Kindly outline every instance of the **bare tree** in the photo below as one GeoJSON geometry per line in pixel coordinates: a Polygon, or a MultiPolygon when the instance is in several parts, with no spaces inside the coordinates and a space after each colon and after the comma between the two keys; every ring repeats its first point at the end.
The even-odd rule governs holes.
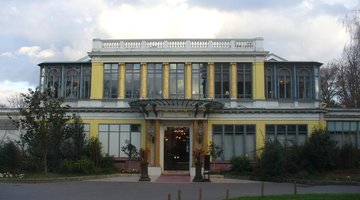
{"type": "Polygon", "coordinates": [[[337,107],[338,105],[336,98],[338,91],[337,81],[338,69],[338,61],[329,62],[326,66],[321,68],[320,71],[320,81],[322,97],[322,102],[326,103],[326,107],[337,107]]]}
{"type": "Polygon", "coordinates": [[[22,98],[21,94],[16,94],[11,97],[7,99],[8,103],[8,106],[11,108],[24,108],[25,104],[26,106],[24,99],[25,98],[22,98]]]}

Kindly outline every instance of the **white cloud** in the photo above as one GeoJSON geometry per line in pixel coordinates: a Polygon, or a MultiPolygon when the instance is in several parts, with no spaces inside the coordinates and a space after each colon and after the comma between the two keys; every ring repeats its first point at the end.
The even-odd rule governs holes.
{"type": "Polygon", "coordinates": [[[48,49],[42,50],[41,47],[37,46],[31,46],[29,47],[25,46],[20,48],[19,47],[18,53],[23,55],[27,55],[28,57],[35,58],[40,58],[44,59],[53,57],[55,55],[55,51],[52,49],[48,49]]]}
{"type": "Polygon", "coordinates": [[[14,57],[13,53],[11,52],[4,52],[0,54],[2,56],[10,57],[14,57]]]}
{"type": "Polygon", "coordinates": [[[20,93],[25,93],[29,90],[27,89],[30,88],[35,89],[35,86],[31,85],[27,82],[14,82],[6,80],[1,82],[0,83],[0,104],[6,104],[8,103],[7,100],[12,97],[19,94],[20,93]]]}

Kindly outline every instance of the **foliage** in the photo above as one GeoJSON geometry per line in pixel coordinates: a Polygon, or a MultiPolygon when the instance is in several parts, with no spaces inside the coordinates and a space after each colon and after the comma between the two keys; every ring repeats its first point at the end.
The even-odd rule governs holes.
{"type": "Polygon", "coordinates": [[[211,159],[215,160],[219,157],[220,157],[223,151],[220,146],[215,144],[216,143],[210,142],[210,144],[208,148],[208,154],[213,158],[211,159]]]}
{"type": "Polygon", "coordinates": [[[17,126],[22,132],[20,137],[21,141],[27,148],[27,152],[32,156],[40,158],[43,164],[43,168],[45,175],[48,171],[48,161],[58,161],[61,154],[60,149],[65,133],[65,124],[70,118],[67,114],[70,106],[63,106],[63,99],[56,99],[51,97],[51,91],[42,92],[38,90],[32,91],[34,90],[29,89],[29,93],[25,94],[21,94],[25,106],[19,109],[19,118],[9,117],[17,126]]]}
{"type": "Polygon", "coordinates": [[[336,143],[331,137],[328,133],[327,130],[321,127],[315,127],[310,137],[305,143],[303,148],[304,152],[303,151],[304,161],[304,167],[308,170],[313,170],[318,171],[329,170],[334,168],[336,164],[336,160],[337,150],[336,143]]]}
{"type": "Polygon", "coordinates": [[[62,147],[62,151],[63,157],[74,159],[79,159],[83,155],[85,150],[85,146],[87,143],[86,137],[84,131],[84,127],[81,118],[77,115],[73,115],[71,119],[71,123],[66,126],[66,138],[64,142],[62,147]]]}
{"type": "Polygon", "coordinates": [[[139,153],[136,147],[137,146],[132,145],[134,144],[129,143],[125,146],[121,147],[121,151],[123,151],[128,157],[129,158],[137,158],[139,155],[139,153]]]}
{"type": "Polygon", "coordinates": [[[94,170],[93,162],[88,158],[87,157],[83,157],[77,160],[70,160],[66,159],[61,161],[60,166],[60,173],[72,173],[85,174],[89,174],[93,172],[94,170]]]}
{"type": "Polygon", "coordinates": [[[17,145],[13,142],[11,141],[7,141],[9,142],[0,143],[0,171],[4,171],[11,172],[19,171],[22,165],[22,155],[20,150],[17,145]]]}
{"type": "Polygon", "coordinates": [[[252,169],[251,165],[250,160],[248,157],[244,156],[239,156],[231,159],[231,171],[234,172],[238,173],[245,174],[249,173],[252,169]]]}
{"type": "Polygon", "coordinates": [[[346,169],[353,169],[359,167],[360,159],[360,150],[351,144],[345,143],[347,144],[343,145],[339,151],[338,159],[337,163],[337,167],[339,168],[346,169]]]}
{"type": "Polygon", "coordinates": [[[100,142],[98,138],[91,138],[88,143],[88,144],[85,149],[85,155],[91,159],[94,164],[95,167],[99,167],[101,166],[101,162],[102,156],[101,149],[102,147],[100,142]]]}

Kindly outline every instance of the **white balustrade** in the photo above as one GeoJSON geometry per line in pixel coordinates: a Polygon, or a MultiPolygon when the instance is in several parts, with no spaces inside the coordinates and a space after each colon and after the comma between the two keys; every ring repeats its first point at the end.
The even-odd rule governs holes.
{"type": "Polygon", "coordinates": [[[117,51],[263,51],[263,38],[256,38],[252,39],[170,39],[128,40],[109,40],[93,39],[93,52],[97,52],[102,51],[106,52],[117,51]]]}

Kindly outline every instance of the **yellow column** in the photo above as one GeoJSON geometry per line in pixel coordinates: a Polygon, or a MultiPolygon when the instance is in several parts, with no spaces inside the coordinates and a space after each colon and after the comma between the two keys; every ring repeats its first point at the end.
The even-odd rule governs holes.
{"type": "Polygon", "coordinates": [[[208,137],[209,139],[208,134],[208,124],[206,120],[205,120],[201,122],[202,124],[203,133],[202,140],[202,148],[204,153],[207,153],[208,149],[208,143],[209,145],[208,137]]]}
{"type": "Polygon", "coordinates": [[[253,99],[258,100],[264,100],[265,98],[265,91],[264,68],[264,62],[254,62],[253,65],[253,72],[252,70],[253,76],[253,99]]]}
{"type": "Polygon", "coordinates": [[[155,148],[154,163],[155,166],[160,166],[160,120],[156,120],[155,125],[155,136],[154,141],[155,139],[154,144],[155,148]]]}
{"type": "Polygon", "coordinates": [[[119,71],[119,99],[124,99],[125,97],[125,63],[119,63],[119,68],[120,66],[119,71]]]}
{"type": "Polygon", "coordinates": [[[192,71],[191,64],[192,63],[188,62],[186,63],[185,64],[185,78],[186,76],[185,85],[185,90],[186,90],[185,94],[185,98],[187,99],[191,99],[192,97],[192,71]]]}
{"type": "Polygon", "coordinates": [[[169,63],[163,63],[163,97],[164,99],[168,99],[169,97],[169,63]]]}
{"type": "Polygon", "coordinates": [[[93,121],[93,122],[88,123],[90,124],[90,138],[98,138],[98,123],[93,121]]]}
{"type": "Polygon", "coordinates": [[[193,125],[193,150],[197,150],[199,148],[198,137],[198,121],[196,120],[194,120],[193,125]]]}
{"type": "Polygon", "coordinates": [[[230,96],[231,94],[231,99],[237,99],[237,68],[236,63],[230,63],[231,67],[231,92],[230,96]]]}
{"type": "Polygon", "coordinates": [[[141,63],[141,91],[140,98],[142,98],[142,99],[147,97],[147,64],[145,63],[141,63]]]}
{"type": "Polygon", "coordinates": [[[91,86],[91,95],[90,99],[94,99],[94,100],[103,98],[103,76],[104,72],[103,63],[101,62],[92,62],[92,67],[91,86]]]}
{"type": "Polygon", "coordinates": [[[209,79],[208,82],[209,80],[208,97],[209,99],[213,99],[215,98],[214,89],[214,63],[208,63],[209,71],[208,69],[209,74],[208,75],[209,79]]]}

